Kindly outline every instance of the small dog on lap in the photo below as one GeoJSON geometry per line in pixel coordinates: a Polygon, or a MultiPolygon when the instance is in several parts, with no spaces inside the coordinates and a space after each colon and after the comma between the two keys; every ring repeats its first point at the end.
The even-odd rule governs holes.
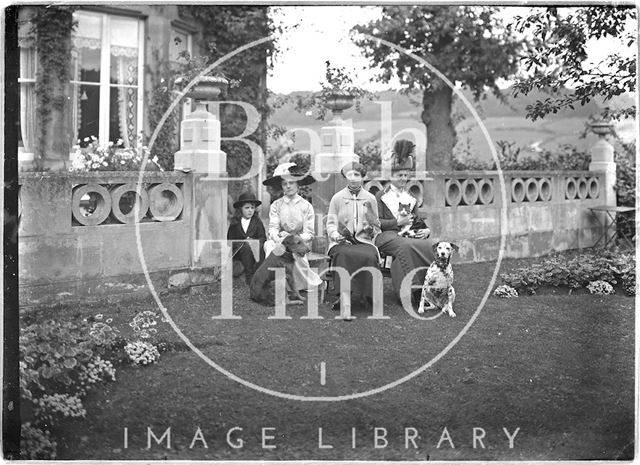
{"type": "Polygon", "coordinates": [[[433,245],[434,253],[436,257],[434,262],[430,265],[425,276],[418,313],[424,313],[425,310],[438,309],[452,317],[457,316],[453,310],[453,305],[455,298],[455,291],[453,287],[453,270],[450,262],[451,256],[454,251],[458,252],[458,245],[448,242],[441,241],[433,245]]]}
{"type": "Polygon", "coordinates": [[[269,268],[285,268],[286,284],[288,297],[286,303],[289,304],[296,303],[300,304],[304,302],[302,297],[296,288],[294,281],[294,277],[295,255],[303,256],[310,252],[309,248],[303,240],[297,235],[289,235],[283,239],[281,245],[284,250],[280,251],[276,249],[266,258],[256,271],[250,283],[250,298],[255,301],[271,306],[275,305],[275,298],[272,284],[276,277],[275,271],[269,268]]]}

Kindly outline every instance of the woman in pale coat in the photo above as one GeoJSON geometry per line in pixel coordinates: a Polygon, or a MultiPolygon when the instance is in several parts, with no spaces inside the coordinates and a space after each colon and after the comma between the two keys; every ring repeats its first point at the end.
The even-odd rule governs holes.
{"type": "MultiPolygon", "coordinates": [[[[312,184],[315,180],[312,176],[301,173],[295,163],[282,163],[276,167],[272,177],[263,181],[263,185],[282,190],[284,195],[271,204],[269,215],[269,222],[267,234],[267,240],[264,244],[265,257],[273,252],[279,254],[283,252],[281,244],[283,239],[289,235],[296,234],[310,247],[314,234],[315,213],[312,205],[298,194],[299,186],[312,184]]],[[[294,277],[297,290],[308,290],[309,287],[317,286],[323,282],[317,274],[310,269],[307,257],[295,256],[296,265],[294,269],[294,277]]]]}
{"type": "MultiPolygon", "coordinates": [[[[367,169],[359,163],[349,163],[342,168],[342,175],[347,179],[347,186],[335,194],[330,201],[326,226],[329,243],[328,254],[331,258],[331,267],[343,267],[351,275],[365,266],[379,268],[379,254],[373,240],[380,231],[377,203],[375,196],[363,188],[363,181],[367,169]]],[[[355,275],[351,282],[351,293],[362,296],[368,305],[372,306],[373,280],[371,273],[364,271],[355,275]]],[[[334,279],[334,286],[338,296],[340,295],[340,279],[334,279]]],[[[339,296],[331,308],[338,310],[340,306],[340,301],[339,296]]]]}

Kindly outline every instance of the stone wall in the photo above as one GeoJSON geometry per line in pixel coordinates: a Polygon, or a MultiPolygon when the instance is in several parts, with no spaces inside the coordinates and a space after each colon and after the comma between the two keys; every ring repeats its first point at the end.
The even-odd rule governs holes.
{"type": "Polygon", "coordinates": [[[99,172],[79,174],[78,173],[21,173],[19,180],[20,186],[19,197],[21,216],[19,234],[19,279],[22,303],[65,302],[107,294],[125,294],[148,291],[139,252],[140,250],[151,277],[158,278],[166,285],[166,275],[176,270],[188,269],[190,265],[192,225],[191,203],[193,175],[181,173],[145,172],[140,191],[136,193],[139,172],[99,172]],[[139,211],[131,210],[132,198],[139,198],[139,211]],[[136,218],[141,219],[136,227],[136,218]]]}
{"type": "MultiPolygon", "coordinates": [[[[433,238],[453,241],[461,247],[456,261],[465,262],[496,260],[500,246],[501,236],[505,236],[504,256],[515,258],[538,256],[558,251],[592,246],[603,231],[588,207],[604,204],[604,174],[600,172],[567,171],[557,172],[513,171],[503,172],[504,192],[497,171],[461,171],[452,173],[438,172],[427,172],[423,178],[411,181],[409,189],[418,199],[420,213],[426,217],[433,238]],[[506,224],[501,223],[501,212],[506,201],[506,224]]],[[[372,180],[365,183],[365,188],[374,193],[383,188],[389,181],[372,180]]]]}
{"type": "MultiPolygon", "coordinates": [[[[219,247],[205,241],[209,239],[223,239],[227,229],[226,207],[226,183],[224,178],[205,183],[200,174],[175,172],[144,172],[140,191],[136,192],[139,172],[96,172],[82,174],[60,173],[24,173],[20,175],[20,201],[21,217],[19,251],[21,303],[71,302],[122,294],[149,294],[141,259],[158,289],[166,289],[169,275],[181,271],[210,268],[219,263],[219,247]],[[131,209],[131,198],[138,198],[139,210],[131,209]]],[[[461,247],[456,262],[489,261],[498,258],[502,232],[505,237],[504,257],[518,258],[542,255],[557,251],[593,246],[603,230],[588,208],[604,203],[604,172],[504,172],[504,196],[498,172],[486,171],[450,172],[429,172],[410,183],[410,190],[418,199],[420,213],[426,217],[434,238],[453,241],[461,247]],[[501,221],[502,208],[506,201],[506,222],[501,221]]],[[[326,246],[323,227],[326,205],[314,198],[317,218],[315,249],[324,253],[326,246]]],[[[374,178],[365,183],[365,188],[374,193],[384,188],[388,181],[374,178]]],[[[332,175],[338,189],[343,181],[339,175],[332,175]]],[[[320,192],[322,186],[316,182],[312,190],[320,192]]]]}

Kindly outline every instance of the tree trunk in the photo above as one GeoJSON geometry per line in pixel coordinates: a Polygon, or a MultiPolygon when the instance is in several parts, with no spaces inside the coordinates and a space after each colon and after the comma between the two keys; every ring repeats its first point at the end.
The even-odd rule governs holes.
{"type": "Polygon", "coordinates": [[[441,170],[450,171],[452,166],[452,157],[453,151],[456,141],[456,135],[451,116],[452,106],[452,89],[447,86],[441,88],[433,91],[425,91],[423,95],[423,105],[422,120],[426,126],[427,137],[426,160],[426,169],[430,171],[441,170]]]}

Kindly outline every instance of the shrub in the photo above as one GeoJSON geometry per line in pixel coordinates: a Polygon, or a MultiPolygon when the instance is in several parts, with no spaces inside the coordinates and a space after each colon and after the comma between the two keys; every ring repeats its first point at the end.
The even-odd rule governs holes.
{"type": "Polygon", "coordinates": [[[535,293],[536,289],[542,286],[563,287],[568,287],[573,289],[586,286],[593,281],[605,281],[614,285],[624,277],[629,275],[631,269],[635,267],[633,253],[622,254],[614,250],[600,250],[596,252],[585,252],[572,257],[558,255],[549,257],[540,263],[536,263],[529,266],[517,269],[509,273],[504,273],[500,275],[503,282],[521,292],[535,293]]]}
{"type": "Polygon", "coordinates": [[[117,349],[119,342],[118,331],[110,326],[111,319],[103,320],[103,315],[98,315],[90,321],[85,320],[77,324],[70,322],[61,322],[51,319],[21,327],[20,338],[20,385],[22,397],[30,402],[23,404],[27,410],[32,407],[33,424],[26,423],[23,430],[22,451],[24,458],[54,458],[56,444],[49,439],[49,432],[39,429],[40,425],[55,426],[66,418],[84,417],[87,413],[82,404],[82,398],[102,381],[115,380],[115,370],[111,362],[101,357],[117,349]]]}
{"type": "Polygon", "coordinates": [[[160,355],[157,347],[150,343],[145,341],[136,341],[128,344],[125,347],[125,351],[128,355],[133,363],[139,365],[145,365],[154,363],[159,359],[160,355]]]}
{"type": "Polygon", "coordinates": [[[588,291],[592,294],[609,295],[615,293],[612,285],[605,281],[598,280],[600,281],[594,281],[590,282],[587,286],[588,291]]]}
{"type": "Polygon", "coordinates": [[[494,290],[493,295],[495,296],[503,298],[508,298],[517,297],[518,293],[516,289],[507,285],[500,285],[494,290]]]}
{"type": "Polygon", "coordinates": [[[45,420],[49,423],[55,423],[55,420],[60,417],[69,417],[74,418],[81,417],[85,417],[86,412],[78,395],[60,394],[55,394],[51,395],[45,394],[35,402],[38,406],[35,411],[35,415],[40,419],[45,420]]]}
{"type": "Polygon", "coordinates": [[[57,443],[51,440],[50,432],[47,430],[44,431],[28,422],[22,425],[21,430],[21,437],[20,446],[22,459],[28,459],[32,460],[43,459],[55,459],[57,443]]]}
{"type": "MultiPolygon", "coordinates": [[[[591,155],[570,144],[563,144],[553,151],[545,150],[535,157],[523,157],[521,147],[516,146],[514,142],[499,140],[496,144],[498,158],[502,170],[588,170],[591,155]]],[[[496,160],[480,161],[466,155],[462,157],[454,157],[453,164],[453,170],[497,170],[496,160]]]]}

